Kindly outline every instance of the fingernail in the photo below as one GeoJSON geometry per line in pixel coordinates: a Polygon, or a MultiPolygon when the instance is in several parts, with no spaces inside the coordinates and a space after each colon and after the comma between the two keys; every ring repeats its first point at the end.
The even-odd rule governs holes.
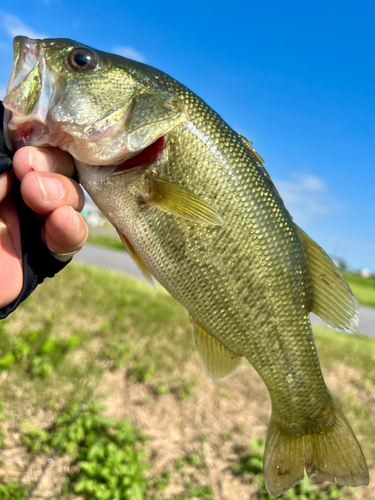
{"type": "Polygon", "coordinates": [[[60,182],[54,178],[42,176],[37,176],[38,180],[41,190],[43,194],[43,201],[52,201],[60,199],[66,194],[60,182]]]}
{"type": "Polygon", "coordinates": [[[47,152],[43,152],[33,149],[29,149],[29,157],[28,161],[29,167],[29,171],[52,172],[54,172],[56,167],[55,159],[52,155],[47,152]]]}
{"type": "Polygon", "coordinates": [[[78,216],[77,212],[71,207],[70,208],[73,213],[72,216],[72,225],[76,227],[79,227],[80,222],[78,216]]]}

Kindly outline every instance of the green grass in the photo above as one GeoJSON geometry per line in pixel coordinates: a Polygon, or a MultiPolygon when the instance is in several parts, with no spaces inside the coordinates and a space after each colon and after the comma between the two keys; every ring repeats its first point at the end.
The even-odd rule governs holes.
{"type": "MultiPolygon", "coordinates": [[[[94,392],[105,371],[125,367],[129,378],[134,384],[148,384],[153,395],[154,374],[165,379],[177,365],[182,366],[194,352],[187,312],[160,287],[156,293],[146,284],[116,273],[74,264],[69,266],[53,280],[48,280],[7,320],[0,322],[0,375],[6,375],[7,382],[0,385],[0,422],[13,422],[12,430],[28,448],[31,461],[33,456],[50,451],[61,433],[58,423],[60,414],[68,414],[77,404],[91,402],[94,392]],[[35,426],[35,417],[42,412],[50,416],[50,428],[35,426]]],[[[76,438],[67,436],[61,450],[70,452],[73,461],[82,462],[98,461],[96,465],[85,464],[81,476],[73,476],[64,487],[69,491],[79,491],[86,498],[94,498],[92,492],[98,489],[95,482],[105,481],[101,476],[103,467],[98,458],[87,460],[84,443],[78,459],[73,449],[66,450],[66,446],[72,447],[76,438]]],[[[30,482],[28,489],[13,478],[4,479],[7,483],[3,488],[0,472],[0,489],[4,498],[24,498],[33,486],[30,482]]],[[[175,374],[170,392],[174,392],[177,404],[193,392],[193,383],[175,374]]],[[[109,487],[100,486],[101,498],[117,498],[114,488],[119,486],[110,474],[105,480],[109,487]]],[[[146,498],[142,493],[146,480],[140,464],[137,492],[132,491],[121,498],[146,498]]],[[[103,460],[115,461],[122,454],[111,446],[103,460]]],[[[124,487],[133,473],[133,468],[122,470],[124,487]]],[[[104,430],[100,429],[92,439],[102,440],[104,430]]],[[[4,446],[4,435],[1,431],[0,446],[4,446]]],[[[159,478],[153,478],[155,485],[164,482],[159,478]]],[[[72,432],[83,433],[73,425],[72,432]]]]}
{"type": "Polygon", "coordinates": [[[351,288],[359,303],[365,305],[375,308],[375,277],[368,278],[364,278],[357,274],[351,273],[344,273],[344,275],[351,288]]]}
{"type": "Polygon", "coordinates": [[[89,233],[89,235],[87,241],[89,243],[101,246],[117,249],[126,251],[124,245],[118,236],[114,235],[110,235],[96,234],[89,233]]]}
{"type": "MultiPolygon", "coordinates": [[[[7,320],[0,323],[0,380],[6,380],[0,387],[0,423],[12,422],[12,428],[32,456],[45,453],[57,445],[62,429],[66,430],[71,413],[78,404],[94,402],[93,394],[104,373],[121,369],[128,382],[143,391],[143,401],[152,402],[156,398],[173,398],[173,404],[185,405],[193,398],[200,385],[200,375],[182,376],[184,367],[196,359],[194,344],[187,312],[160,287],[155,292],[145,283],[113,272],[75,264],[69,266],[55,278],[46,282],[7,320]],[[48,426],[35,425],[36,415],[49,415],[48,426]]],[[[364,336],[343,334],[318,326],[313,328],[323,372],[328,373],[340,365],[349,373],[353,372],[353,378],[338,396],[346,414],[361,442],[369,464],[375,467],[375,448],[373,441],[375,430],[375,340],[364,336]]],[[[101,420],[102,416],[88,412],[84,419],[71,426],[60,450],[70,452],[77,474],[69,479],[66,487],[68,492],[77,487],[89,498],[96,481],[107,481],[109,490],[118,486],[115,480],[110,474],[105,478],[99,478],[104,458],[99,455],[87,455],[91,440],[112,437],[116,429],[116,421],[101,420]],[[93,438],[86,426],[99,425],[97,435],[93,438]],[[78,462],[90,462],[80,469],[78,462]],[[81,448],[74,448],[79,441],[81,448]]],[[[151,480],[152,491],[165,489],[176,475],[183,474],[184,493],[174,495],[175,500],[193,498],[212,499],[212,486],[193,482],[189,474],[194,475],[206,467],[204,456],[197,452],[188,452],[174,468],[151,480]]],[[[5,498],[25,498],[24,485],[19,485],[10,478],[9,488],[2,493],[5,498]]],[[[116,442],[108,448],[108,457],[116,463],[120,445],[116,442]]],[[[248,460],[255,460],[257,451],[237,463],[247,468],[248,460]]],[[[123,431],[137,434],[139,430],[123,422],[123,431]]],[[[140,461],[138,471],[140,488],[144,488],[142,466],[140,461]]],[[[232,434],[223,429],[223,441],[231,441],[232,434]]],[[[125,483],[133,471],[122,469],[125,483]]],[[[154,493],[154,499],[163,498],[162,493],[154,493]]],[[[0,446],[6,446],[1,434],[0,446]]],[[[103,499],[108,494],[103,485],[103,499]]],[[[128,453],[138,453],[138,447],[128,453]]]]}
{"type": "Polygon", "coordinates": [[[323,369],[328,371],[337,362],[360,371],[362,376],[362,381],[375,385],[375,339],[359,334],[346,334],[337,332],[331,329],[316,325],[313,326],[314,333],[320,361],[323,369]]]}

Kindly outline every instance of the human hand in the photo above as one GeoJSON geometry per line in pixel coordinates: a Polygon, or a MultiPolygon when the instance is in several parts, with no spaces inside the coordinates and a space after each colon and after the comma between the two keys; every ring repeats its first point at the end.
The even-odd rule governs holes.
{"type": "MultiPolygon", "coordinates": [[[[86,222],[79,212],[84,206],[84,196],[81,187],[71,178],[75,171],[74,163],[70,155],[56,148],[44,148],[24,147],[16,152],[13,159],[13,168],[15,174],[21,182],[21,194],[26,204],[45,222],[42,228],[42,238],[50,251],[58,253],[69,253],[80,249],[87,239],[88,229],[86,222]]],[[[18,216],[9,192],[13,181],[13,173],[7,172],[0,176],[0,308],[14,301],[21,292],[23,283],[22,256],[20,232],[18,216]]],[[[55,257],[63,261],[65,257],[55,257]]]]}

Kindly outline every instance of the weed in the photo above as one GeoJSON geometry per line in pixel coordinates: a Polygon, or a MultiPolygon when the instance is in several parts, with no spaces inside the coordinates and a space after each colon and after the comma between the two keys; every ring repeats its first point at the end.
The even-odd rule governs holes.
{"type": "Polygon", "coordinates": [[[232,436],[230,432],[229,434],[228,432],[226,433],[222,433],[221,436],[220,436],[223,441],[228,441],[232,440],[232,436]]]}
{"type": "Polygon", "coordinates": [[[92,500],[142,500],[147,484],[145,473],[148,468],[145,459],[144,446],[146,439],[139,429],[131,425],[127,419],[122,420],[116,423],[103,415],[103,407],[93,403],[80,413],[75,406],[62,414],[48,430],[34,429],[25,432],[21,439],[29,451],[48,453],[53,449],[60,453],[66,452],[72,456],[72,467],[77,471],[68,475],[68,487],[70,491],[92,500]]]}
{"type": "Polygon", "coordinates": [[[151,482],[152,487],[158,490],[163,490],[167,488],[169,486],[171,477],[172,477],[172,471],[166,471],[159,477],[154,479],[152,483],[151,482]]]}
{"type": "Polygon", "coordinates": [[[22,367],[33,377],[48,378],[57,366],[64,360],[66,355],[69,350],[76,347],[80,343],[83,333],[71,336],[68,340],[58,339],[52,336],[53,325],[53,321],[51,317],[47,316],[44,321],[44,325],[40,330],[27,332],[23,334],[23,338],[19,338],[13,341],[10,337],[5,335],[2,339],[3,344],[6,344],[7,353],[0,360],[0,369],[7,369],[12,365],[16,364],[22,367]]]}
{"type": "Polygon", "coordinates": [[[15,363],[16,359],[13,353],[8,353],[0,359],[0,369],[6,369],[10,367],[11,365],[15,363]]]}
{"type": "Polygon", "coordinates": [[[195,389],[196,379],[196,377],[191,377],[190,379],[183,381],[179,387],[177,389],[177,393],[178,399],[183,400],[187,399],[188,397],[192,395],[195,389]]]}
{"type": "Polygon", "coordinates": [[[154,386],[153,389],[156,395],[164,395],[169,393],[170,391],[170,387],[167,381],[163,380],[159,380],[154,386]]]}
{"type": "Polygon", "coordinates": [[[187,487],[187,491],[183,494],[175,495],[171,498],[174,500],[187,500],[191,499],[208,500],[213,500],[213,491],[211,487],[202,485],[188,484],[187,487]]]}
{"type": "Polygon", "coordinates": [[[23,500],[27,495],[28,491],[28,487],[15,481],[11,479],[0,478],[0,498],[3,500],[23,500]]]}
{"type": "Polygon", "coordinates": [[[103,357],[108,360],[112,362],[113,368],[119,368],[125,365],[132,357],[132,352],[131,348],[128,343],[124,341],[123,337],[118,336],[113,339],[104,349],[103,353],[103,357]]]}
{"type": "Polygon", "coordinates": [[[15,343],[13,350],[13,353],[15,357],[16,361],[20,361],[26,358],[29,354],[31,350],[31,348],[30,344],[24,341],[17,340],[15,343]]]}
{"type": "Polygon", "coordinates": [[[195,468],[196,469],[207,469],[207,465],[205,461],[204,456],[202,453],[192,453],[185,456],[177,458],[175,464],[175,469],[177,472],[181,472],[186,466],[190,466],[195,468]]]}
{"type": "Polygon", "coordinates": [[[155,363],[150,361],[146,361],[135,364],[131,370],[131,374],[130,375],[133,380],[137,382],[147,382],[151,379],[155,372],[155,363]]]}

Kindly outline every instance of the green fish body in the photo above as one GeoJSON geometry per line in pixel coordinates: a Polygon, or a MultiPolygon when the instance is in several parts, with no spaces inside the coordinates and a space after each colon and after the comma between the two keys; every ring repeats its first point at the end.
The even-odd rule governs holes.
{"type": "Polygon", "coordinates": [[[266,486],[271,495],[278,496],[303,479],[304,471],[318,479],[354,486],[369,484],[368,470],[360,447],[347,421],[325,384],[321,371],[309,320],[309,312],[313,312],[337,329],[354,332],[358,318],[357,303],[347,284],[326,253],[294,223],[251,142],[239,135],[199,97],[168,75],[149,66],[99,51],[66,39],[31,40],[18,36],[15,40],[15,61],[5,100],[8,147],[16,149],[24,145],[57,146],[73,154],[81,183],[118,231],[129,252],[151,284],[153,276],[190,312],[197,348],[206,372],[215,380],[226,376],[238,366],[242,357],[246,357],[263,379],[270,393],[273,411],[267,438],[264,463],[266,486]]]}

